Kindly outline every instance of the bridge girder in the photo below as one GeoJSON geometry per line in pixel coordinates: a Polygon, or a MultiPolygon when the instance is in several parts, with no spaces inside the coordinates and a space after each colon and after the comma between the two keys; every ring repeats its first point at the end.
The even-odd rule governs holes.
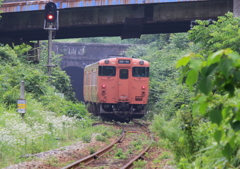
{"type": "MultiPolygon", "coordinates": [[[[233,0],[218,0],[216,1],[201,1],[195,2],[173,3],[150,4],[132,5],[107,6],[97,7],[71,8],[58,10],[60,11],[59,18],[60,27],[56,35],[55,39],[90,37],[121,36],[123,39],[128,38],[139,38],[141,34],[171,33],[180,32],[187,32],[190,28],[190,21],[201,19],[217,19],[217,17],[223,15],[229,11],[233,13],[233,0]]],[[[9,38],[17,41],[48,40],[48,31],[43,30],[44,14],[44,10],[39,11],[18,12],[8,13],[3,13],[0,22],[0,42],[4,42],[9,38]]]]}

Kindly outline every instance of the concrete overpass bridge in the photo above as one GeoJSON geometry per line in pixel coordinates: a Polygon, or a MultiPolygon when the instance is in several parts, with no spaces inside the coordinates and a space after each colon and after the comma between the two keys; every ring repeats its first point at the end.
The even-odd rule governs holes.
{"type": "MultiPolygon", "coordinates": [[[[51,0],[56,3],[60,13],[59,18],[60,27],[56,35],[55,39],[73,38],[90,37],[121,36],[122,39],[133,38],[139,38],[143,34],[168,33],[181,32],[185,32],[189,30],[191,21],[199,19],[215,19],[219,16],[223,15],[229,11],[239,15],[240,7],[238,0],[109,0],[51,0]]],[[[45,40],[49,37],[47,31],[43,30],[44,16],[44,6],[49,1],[38,1],[8,2],[13,0],[5,0],[0,9],[3,11],[1,20],[0,21],[0,43],[9,43],[14,42],[16,44],[33,40],[45,40]]]]}

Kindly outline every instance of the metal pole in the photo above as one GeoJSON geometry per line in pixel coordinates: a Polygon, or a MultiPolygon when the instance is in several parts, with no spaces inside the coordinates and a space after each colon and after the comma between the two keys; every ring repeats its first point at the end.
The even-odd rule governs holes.
{"type": "Polygon", "coordinates": [[[20,99],[24,99],[24,91],[25,93],[24,81],[21,81],[20,95],[20,99]]]}
{"type": "MultiPolygon", "coordinates": [[[[24,94],[25,90],[24,81],[21,81],[20,94],[20,99],[24,99],[24,94]]],[[[24,119],[24,114],[26,113],[21,113],[22,119],[24,119]]]]}
{"type": "MultiPolygon", "coordinates": [[[[48,42],[48,75],[51,76],[51,65],[52,51],[52,30],[51,29],[49,30],[49,34],[48,39],[49,37],[48,42]]],[[[49,28],[51,28],[52,28],[52,24],[50,24],[49,28]]]]}

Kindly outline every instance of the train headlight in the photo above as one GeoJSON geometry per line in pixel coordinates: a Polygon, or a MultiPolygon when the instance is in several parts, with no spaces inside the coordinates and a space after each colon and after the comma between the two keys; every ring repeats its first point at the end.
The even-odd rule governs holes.
{"type": "Polygon", "coordinates": [[[142,86],[142,88],[144,91],[146,87],[144,86],[142,86]]]}
{"type": "Polygon", "coordinates": [[[140,65],[144,65],[144,61],[142,60],[140,61],[139,62],[140,65]]]}
{"type": "Polygon", "coordinates": [[[106,87],[106,85],[102,85],[102,88],[105,89],[106,87]]]}
{"type": "Polygon", "coordinates": [[[107,58],[104,62],[105,64],[109,64],[109,60],[107,58]]]}

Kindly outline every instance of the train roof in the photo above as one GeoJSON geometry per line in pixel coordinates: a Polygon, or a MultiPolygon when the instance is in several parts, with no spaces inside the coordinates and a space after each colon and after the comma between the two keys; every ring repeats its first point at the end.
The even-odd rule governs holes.
{"type": "Polygon", "coordinates": [[[148,61],[136,58],[119,57],[114,57],[116,58],[109,58],[103,59],[99,61],[92,64],[85,66],[88,67],[94,65],[107,65],[105,66],[109,65],[110,66],[123,65],[140,66],[144,66],[149,67],[149,65],[150,65],[148,61]]]}

